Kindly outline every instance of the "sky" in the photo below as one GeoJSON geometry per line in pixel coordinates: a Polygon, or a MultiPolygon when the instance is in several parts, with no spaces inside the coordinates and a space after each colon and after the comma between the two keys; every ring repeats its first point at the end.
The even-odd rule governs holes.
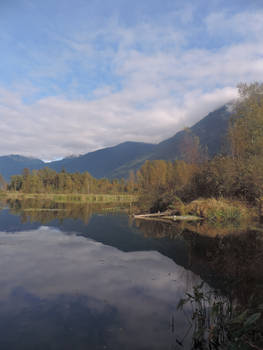
{"type": "Polygon", "coordinates": [[[157,143],[173,135],[184,127],[189,127],[212,111],[237,97],[237,83],[263,81],[263,0],[209,0],[55,0],[0,0],[0,155],[17,154],[49,160],[85,153],[127,141],[139,141],[157,143]]]}

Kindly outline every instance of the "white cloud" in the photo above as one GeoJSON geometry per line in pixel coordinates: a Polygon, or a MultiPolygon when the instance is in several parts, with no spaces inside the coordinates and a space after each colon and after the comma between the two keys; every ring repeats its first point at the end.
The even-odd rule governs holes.
{"type": "Polygon", "coordinates": [[[206,23],[209,34],[214,36],[226,38],[227,34],[230,38],[236,36],[240,38],[249,40],[257,38],[262,39],[263,23],[262,19],[263,15],[263,10],[259,10],[256,12],[249,12],[245,11],[238,13],[231,14],[225,11],[218,12],[209,14],[206,19],[206,23]]]}
{"type": "MultiPolygon", "coordinates": [[[[203,94],[199,91],[186,95],[183,106],[179,107],[174,102],[172,97],[158,100],[157,91],[150,91],[148,97],[156,98],[148,107],[140,109],[136,109],[136,100],[137,92],[128,90],[100,98],[95,101],[68,101],[61,97],[43,99],[32,105],[26,106],[18,102],[15,111],[13,106],[0,106],[0,112],[4,119],[0,132],[0,143],[2,154],[11,153],[19,153],[19,150],[23,150],[22,154],[38,156],[47,159],[93,150],[127,140],[148,141],[160,141],[164,138],[172,135],[177,130],[197,120],[212,109],[219,106],[235,96],[235,89],[227,88],[208,94],[203,94]]],[[[137,101],[141,101],[140,96],[137,101]]]]}
{"type": "MultiPolygon", "coordinates": [[[[231,16],[223,12],[209,15],[204,21],[211,38],[234,31],[243,34],[242,39],[214,49],[200,45],[186,45],[190,32],[175,29],[171,24],[171,17],[168,23],[162,26],[147,22],[129,28],[120,26],[116,20],[110,20],[107,26],[92,32],[81,32],[77,38],[76,34],[61,36],[56,36],[54,40],[64,47],[59,56],[57,49],[46,61],[43,53],[33,53],[36,61],[41,63],[37,72],[33,71],[32,76],[51,76],[55,78],[70,73],[72,94],[55,85],[60,94],[55,96],[39,98],[31,104],[23,102],[24,98],[34,93],[34,88],[42,90],[38,85],[26,84],[23,91],[19,82],[15,91],[2,87],[0,91],[0,113],[1,117],[0,146],[0,154],[17,153],[49,159],[53,159],[73,154],[84,153],[129,140],[151,142],[158,142],[171,136],[185,126],[190,126],[208,113],[237,96],[236,84],[241,81],[252,82],[263,76],[263,29],[259,21],[259,13],[250,13],[245,24],[245,12],[231,16]],[[73,69],[78,66],[88,81],[93,68],[102,69],[103,65],[109,65],[113,78],[109,81],[104,81],[92,90],[88,100],[79,93],[74,94],[79,85],[79,76],[74,76],[73,69]],[[101,48],[95,47],[98,39],[104,43],[101,48]],[[245,26],[248,36],[243,33],[245,26]]],[[[183,21],[190,22],[193,18],[193,8],[188,8],[183,21]]]]}

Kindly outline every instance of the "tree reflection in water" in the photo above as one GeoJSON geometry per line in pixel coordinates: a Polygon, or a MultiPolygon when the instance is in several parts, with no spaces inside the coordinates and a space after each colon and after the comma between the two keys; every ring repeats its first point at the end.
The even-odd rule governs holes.
{"type": "Polygon", "coordinates": [[[22,223],[31,222],[38,222],[42,224],[47,224],[54,220],[58,220],[61,222],[66,219],[69,218],[77,220],[78,219],[82,220],[87,225],[93,213],[99,213],[103,212],[105,214],[110,211],[118,210],[122,209],[128,210],[129,205],[122,203],[108,203],[110,204],[100,203],[92,204],[88,203],[84,203],[56,202],[52,200],[45,199],[45,200],[33,198],[28,198],[23,200],[14,199],[14,200],[8,198],[7,203],[10,208],[11,214],[16,215],[20,215],[22,223]]]}
{"type": "Polygon", "coordinates": [[[228,226],[214,227],[204,224],[191,224],[187,223],[179,224],[168,224],[161,222],[142,220],[137,220],[136,225],[145,237],[159,239],[164,239],[183,240],[187,245],[188,249],[188,268],[198,274],[213,286],[220,289],[231,298],[238,298],[239,302],[245,305],[248,301],[252,294],[257,296],[258,298],[262,297],[263,275],[263,233],[258,229],[250,229],[246,227],[230,227],[228,226]],[[214,234],[217,230],[218,234],[214,234]]]}

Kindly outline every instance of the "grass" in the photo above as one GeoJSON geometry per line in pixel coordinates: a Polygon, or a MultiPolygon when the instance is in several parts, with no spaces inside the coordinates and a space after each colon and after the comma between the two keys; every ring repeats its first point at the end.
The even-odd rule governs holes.
{"type": "Polygon", "coordinates": [[[134,195],[126,194],[82,194],[73,193],[65,194],[41,193],[31,193],[9,192],[5,192],[1,194],[1,197],[13,199],[39,199],[43,200],[47,199],[55,202],[66,203],[99,203],[97,202],[104,203],[113,203],[117,202],[126,203],[131,203],[135,202],[138,198],[134,195]]]}
{"type": "Polygon", "coordinates": [[[250,217],[254,215],[254,212],[250,209],[243,203],[238,201],[234,201],[223,199],[224,198],[218,199],[213,198],[205,199],[201,198],[193,201],[186,206],[186,211],[191,214],[199,216],[204,218],[211,222],[224,223],[239,223],[243,221],[248,221],[250,217]]]}
{"type": "MultiPolygon", "coordinates": [[[[165,207],[165,211],[171,215],[192,216],[198,217],[204,219],[200,225],[208,224],[217,231],[217,227],[221,229],[222,233],[227,234],[227,232],[232,232],[237,226],[241,227],[250,226],[253,221],[257,222],[259,218],[257,208],[249,206],[244,202],[237,200],[222,198],[200,198],[188,203],[184,203],[178,198],[174,196],[170,201],[169,205],[165,207]],[[226,230],[226,224],[228,227],[226,230]]],[[[134,207],[135,213],[142,213],[142,206],[134,207]]],[[[153,212],[162,211],[163,210],[159,208],[153,212]]]]}

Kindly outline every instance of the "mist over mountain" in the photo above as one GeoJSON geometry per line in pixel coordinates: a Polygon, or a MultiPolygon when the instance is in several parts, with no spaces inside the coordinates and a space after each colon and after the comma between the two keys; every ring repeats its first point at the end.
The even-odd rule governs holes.
{"type": "MultiPolygon", "coordinates": [[[[173,160],[182,158],[181,150],[183,141],[187,131],[182,130],[170,138],[163,141],[158,144],[152,144],[140,142],[125,142],[115,146],[102,149],[82,155],[76,157],[72,156],[61,160],[46,163],[38,159],[25,157],[17,155],[0,156],[0,172],[8,182],[12,175],[19,174],[26,168],[30,170],[48,167],[57,171],[64,169],[68,172],[83,172],[87,171],[93,176],[97,178],[107,177],[109,178],[118,177],[127,177],[131,170],[137,170],[147,159],[152,160],[160,159],[173,160]]],[[[190,128],[191,133],[199,138],[201,146],[207,150],[210,157],[221,152],[225,142],[228,126],[230,114],[229,108],[226,105],[210,113],[190,128]]]]}

